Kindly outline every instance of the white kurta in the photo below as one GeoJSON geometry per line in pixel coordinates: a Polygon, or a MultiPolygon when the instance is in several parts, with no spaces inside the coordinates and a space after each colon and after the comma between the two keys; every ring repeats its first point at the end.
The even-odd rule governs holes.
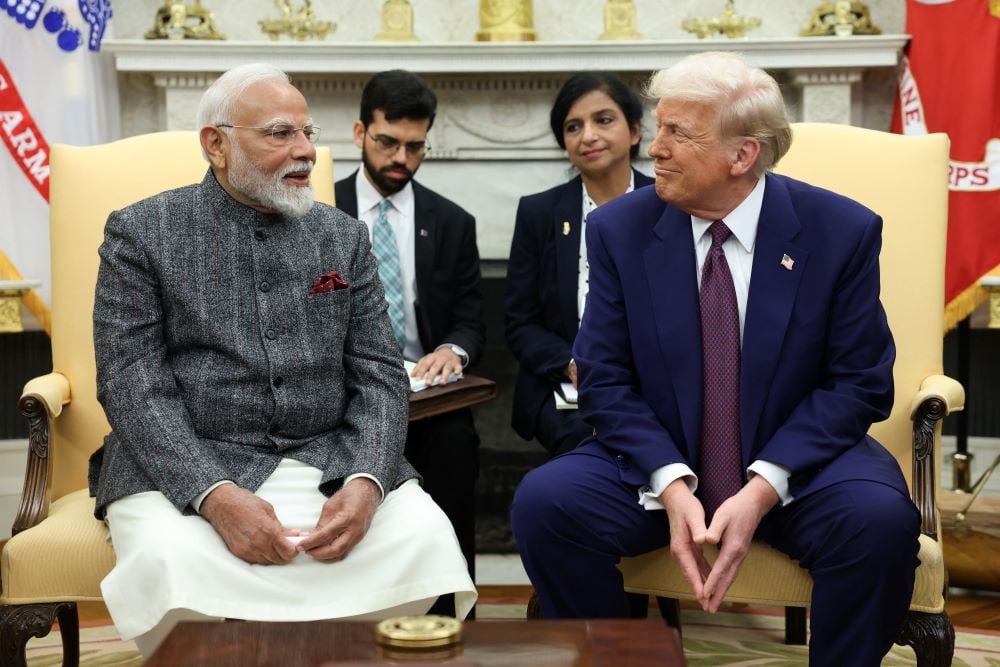
{"type": "MultiPolygon", "coordinates": [[[[368,533],[341,562],[321,562],[304,553],[285,565],[251,565],[233,555],[213,527],[203,517],[182,515],[160,492],[148,492],[122,498],[108,505],[107,518],[118,563],[101,584],[105,604],[124,640],[151,631],[170,610],[187,609],[212,617],[273,621],[302,621],[368,615],[425,599],[427,609],[439,595],[456,592],[456,609],[460,618],[467,614],[478,596],[449,520],[415,480],[410,480],[387,495],[377,509],[368,533]]],[[[320,470],[286,458],[256,493],[274,506],[278,519],[287,529],[314,530],[325,498],[319,491],[320,470]]]]}

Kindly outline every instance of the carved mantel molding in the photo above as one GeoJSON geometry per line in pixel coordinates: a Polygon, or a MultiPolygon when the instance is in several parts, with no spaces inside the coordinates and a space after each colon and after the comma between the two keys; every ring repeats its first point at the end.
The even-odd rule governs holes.
{"type": "Polygon", "coordinates": [[[118,71],[161,73],[219,73],[239,64],[264,59],[293,74],[367,74],[400,67],[425,74],[572,72],[587,69],[639,72],[664,68],[691,53],[714,49],[740,50],[752,63],[770,70],[895,67],[900,51],[910,37],[902,34],[844,38],[803,38],[714,41],[684,40],[617,42],[600,41],[568,42],[483,43],[477,42],[419,43],[332,42],[318,43],[235,41],[215,42],[191,40],[180,41],[127,39],[105,40],[104,48],[114,54],[118,71]]]}

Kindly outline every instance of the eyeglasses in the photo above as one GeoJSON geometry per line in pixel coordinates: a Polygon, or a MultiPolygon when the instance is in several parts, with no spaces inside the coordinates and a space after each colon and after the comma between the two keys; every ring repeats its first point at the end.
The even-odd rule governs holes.
{"type": "Polygon", "coordinates": [[[390,136],[381,134],[373,135],[366,131],[367,136],[372,139],[378,151],[385,156],[391,156],[396,154],[402,144],[408,157],[415,157],[423,154],[432,148],[428,141],[414,141],[403,143],[397,139],[390,136]]]}
{"type": "Polygon", "coordinates": [[[260,130],[273,146],[284,146],[294,143],[297,133],[301,132],[309,142],[315,144],[320,136],[321,128],[313,125],[308,125],[298,128],[289,125],[281,124],[270,126],[244,126],[228,124],[217,124],[216,127],[223,128],[248,129],[260,130]]]}

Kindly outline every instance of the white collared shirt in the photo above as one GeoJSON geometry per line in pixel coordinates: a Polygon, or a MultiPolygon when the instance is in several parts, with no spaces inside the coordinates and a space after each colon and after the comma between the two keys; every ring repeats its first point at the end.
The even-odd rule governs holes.
{"type": "MultiPolygon", "coordinates": [[[[743,337],[757,228],[761,212],[766,180],[762,175],[753,190],[724,220],[732,235],[723,243],[723,251],[732,276],[738,305],[741,345],[743,337]]],[[[640,489],[639,503],[649,510],[664,509],[658,497],[670,483],[679,478],[683,477],[692,493],[697,489],[698,478],[685,463],[674,463],[659,468],[651,473],[649,485],[640,489]]],[[[778,493],[782,506],[794,500],[788,491],[789,468],[774,463],[757,459],[748,466],[748,478],[760,474],[778,493]]],[[[707,230],[713,221],[691,215],[693,241],[696,254],[697,283],[700,290],[702,269],[711,245],[711,237],[707,230]]]]}
{"type": "MultiPolygon", "coordinates": [[[[578,314],[578,326],[583,316],[589,291],[589,262],[587,254],[586,235],[586,221],[590,213],[598,207],[596,203],[589,194],[585,183],[582,183],[582,207],[580,241],[580,246],[578,264],[578,292],[577,296],[578,314]]],[[[628,186],[624,194],[634,191],[634,176],[635,172],[630,170],[630,178],[628,186]]]]}
{"type": "MultiPolygon", "coordinates": [[[[415,244],[414,236],[415,224],[415,203],[412,182],[408,182],[404,188],[386,198],[390,203],[387,213],[387,219],[395,234],[399,253],[403,291],[406,342],[403,351],[404,358],[410,361],[417,361],[423,357],[425,352],[419,339],[415,309],[416,293],[415,244]]],[[[378,209],[383,197],[369,181],[362,166],[357,173],[355,185],[358,205],[358,219],[367,225],[371,241],[374,226],[378,219],[378,209]]]]}

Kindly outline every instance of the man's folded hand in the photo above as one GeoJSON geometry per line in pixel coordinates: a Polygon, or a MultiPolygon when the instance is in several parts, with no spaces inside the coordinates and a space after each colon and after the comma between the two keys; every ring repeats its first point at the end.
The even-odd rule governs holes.
{"type": "Polygon", "coordinates": [[[201,515],[210,522],[223,539],[230,551],[244,561],[253,564],[284,564],[292,560],[299,552],[285,536],[296,535],[300,532],[284,528],[279,522],[270,503],[248,491],[233,484],[223,484],[212,491],[203,501],[200,508],[201,515]]]}
{"type": "Polygon", "coordinates": [[[322,561],[335,561],[343,559],[366,534],[381,496],[378,486],[370,479],[363,477],[357,477],[345,485],[325,502],[315,530],[299,543],[298,549],[322,561]]]}

